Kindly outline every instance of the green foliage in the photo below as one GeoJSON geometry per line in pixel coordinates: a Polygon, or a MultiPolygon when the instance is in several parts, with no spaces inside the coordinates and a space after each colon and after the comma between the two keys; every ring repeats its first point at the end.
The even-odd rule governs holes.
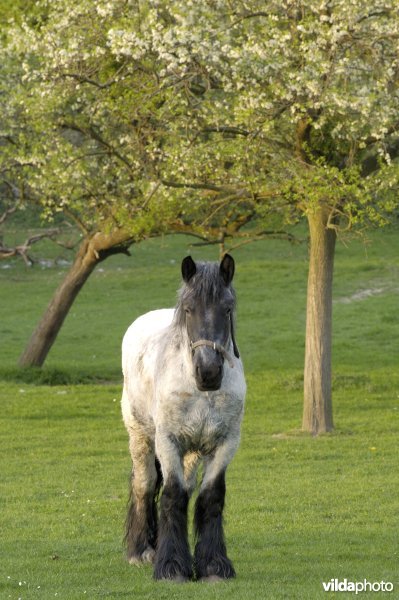
{"type": "Polygon", "coordinates": [[[156,56],[163,67],[160,72],[173,90],[174,100],[183,106],[182,116],[190,119],[187,142],[181,136],[169,151],[168,169],[177,176],[181,173],[186,181],[200,179],[204,187],[210,181],[232,185],[247,193],[263,217],[272,211],[292,218],[292,212],[306,213],[307,203],[328,204],[331,209],[331,224],[337,227],[342,216],[343,229],[370,221],[385,224],[385,213],[393,209],[381,193],[386,185],[397,189],[398,169],[393,160],[397,158],[398,71],[394,60],[399,19],[398,6],[391,0],[382,1],[370,11],[359,0],[326,2],[262,2],[252,0],[231,6],[230,2],[175,3],[148,2],[139,29],[127,23],[115,38],[111,31],[111,42],[127,56],[156,56]],[[369,177],[367,182],[360,181],[385,163],[389,166],[390,182],[369,177]],[[370,153],[377,162],[370,168],[370,153]],[[287,192],[287,179],[292,193],[287,192]]]}
{"type": "MultiPolygon", "coordinates": [[[[31,16],[31,19],[35,14],[35,10],[36,0],[2,0],[0,7],[0,22],[2,26],[15,20],[19,21],[24,18],[31,16]]],[[[5,29],[3,28],[1,35],[5,35],[5,29]]]]}
{"type": "Polygon", "coordinates": [[[137,240],[186,223],[203,236],[215,226],[233,233],[253,217],[293,222],[307,211],[309,204],[329,204],[332,223],[345,229],[368,223],[385,224],[390,213],[397,207],[398,167],[397,115],[399,106],[396,43],[399,21],[397,2],[381,0],[370,11],[360,0],[285,2],[227,2],[147,2],[59,0],[37,2],[34,21],[29,16],[10,28],[1,52],[2,94],[7,100],[2,122],[4,145],[3,164],[20,188],[25,181],[26,196],[39,202],[47,219],[60,211],[75,217],[86,230],[128,226],[137,240]]]}

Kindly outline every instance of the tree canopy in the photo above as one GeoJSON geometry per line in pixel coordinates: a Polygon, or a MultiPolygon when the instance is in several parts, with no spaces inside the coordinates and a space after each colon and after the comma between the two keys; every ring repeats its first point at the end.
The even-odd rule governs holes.
{"type": "Polygon", "coordinates": [[[64,210],[86,227],[128,224],[135,236],[164,224],[195,222],[205,227],[224,215],[225,223],[273,214],[275,219],[293,220],[321,201],[332,207],[329,225],[349,228],[367,219],[380,223],[396,203],[398,136],[398,61],[399,9],[395,0],[380,0],[369,7],[359,0],[249,1],[232,3],[226,0],[197,2],[74,0],[36,2],[34,13],[9,27],[7,39],[2,48],[2,97],[7,99],[2,121],[2,139],[7,140],[13,166],[29,171],[29,194],[39,200],[47,217],[64,210]]]}
{"type": "Polygon", "coordinates": [[[204,185],[208,182],[210,164],[217,183],[231,183],[258,198],[261,212],[288,204],[301,214],[320,201],[332,207],[330,225],[336,224],[338,215],[344,228],[368,219],[380,223],[396,202],[395,196],[386,192],[397,189],[397,167],[392,162],[398,154],[398,57],[399,9],[395,1],[380,1],[369,7],[359,0],[261,2],[252,0],[243,2],[148,2],[139,29],[128,26],[111,32],[111,42],[119,52],[139,57],[156,56],[163,75],[186,106],[188,137],[182,142],[191,160],[179,166],[188,182],[197,174],[204,185]],[[201,166],[200,171],[193,169],[192,164],[201,166]]]}
{"type": "Polygon", "coordinates": [[[222,213],[236,229],[241,222],[231,218],[235,200],[241,201],[241,192],[228,185],[227,179],[220,185],[211,161],[203,155],[202,163],[195,166],[191,153],[193,124],[189,130],[190,117],[187,111],[187,96],[179,92],[180,82],[166,74],[158,55],[151,53],[142,56],[131,48],[129,52],[118,45],[118,34],[128,25],[139,30],[143,16],[137,5],[121,1],[109,2],[39,2],[34,16],[9,29],[7,41],[2,48],[2,96],[7,99],[5,112],[2,119],[3,133],[2,173],[20,190],[13,195],[21,199],[23,188],[25,197],[40,205],[43,215],[50,220],[59,212],[67,213],[84,231],[126,228],[133,239],[175,228],[184,230],[190,223],[190,232],[204,232],[220,222],[222,213]],[[223,195],[222,200],[210,196],[216,192],[223,195]],[[204,178],[203,165],[209,173],[204,178]],[[189,171],[190,181],[183,175],[189,171]]]}

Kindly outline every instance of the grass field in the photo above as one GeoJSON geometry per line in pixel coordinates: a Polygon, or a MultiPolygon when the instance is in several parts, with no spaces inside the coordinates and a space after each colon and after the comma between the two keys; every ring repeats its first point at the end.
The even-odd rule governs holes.
{"type": "MultiPolygon", "coordinates": [[[[398,487],[399,355],[399,230],[374,233],[366,247],[361,241],[338,246],[334,290],[334,434],[313,438],[300,434],[307,258],[306,244],[295,246],[275,241],[262,242],[237,250],[238,338],[248,378],[248,396],[240,450],[229,468],[227,479],[226,538],[238,575],[235,581],[216,585],[192,583],[183,586],[152,582],[151,567],[135,568],[124,562],[122,539],[130,465],[126,435],[120,418],[120,341],[127,326],[137,315],[151,308],[173,305],[179,280],[180,259],[187,253],[188,239],[181,237],[149,241],[133,249],[132,258],[114,257],[103,263],[81,292],[48,359],[44,372],[19,373],[15,368],[16,360],[66,267],[27,269],[17,262],[0,271],[1,320],[0,419],[1,492],[0,599],[65,598],[248,599],[317,599],[325,596],[322,584],[333,578],[392,582],[395,588],[389,597],[399,597],[397,495],[398,487]]],[[[190,249],[195,257],[216,258],[214,248],[190,249]]],[[[386,594],[364,593],[360,597],[382,597],[386,594]]]]}

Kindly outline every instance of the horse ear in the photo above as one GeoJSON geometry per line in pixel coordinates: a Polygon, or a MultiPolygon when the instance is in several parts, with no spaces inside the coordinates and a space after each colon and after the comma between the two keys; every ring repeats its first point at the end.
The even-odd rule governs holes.
{"type": "Polygon", "coordinates": [[[220,267],[220,273],[227,287],[230,284],[233,278],[235,269],[235,265],[233,257],[229,254],[225,254],[221,262],[220,267]]]}
{"type": "Polygon", "coordinates": [[[191,256],[188,256],[184,258],[182,262],[181,269],[183,280],[187,283],[189,282],[191,278],[196,274],[197,268],[195,263],[191,256]]]}

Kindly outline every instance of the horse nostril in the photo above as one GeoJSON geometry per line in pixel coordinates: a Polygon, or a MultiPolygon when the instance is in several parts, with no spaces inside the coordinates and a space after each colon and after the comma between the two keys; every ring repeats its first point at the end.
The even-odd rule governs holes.
{"type": "Polygon", "coordinates": [[[222,371],[222,367],[219,365],[213,365],[202,369],[198,367],[196,371],[198,376],[204,381],[211,381],[221,376],[222,371]]]}

